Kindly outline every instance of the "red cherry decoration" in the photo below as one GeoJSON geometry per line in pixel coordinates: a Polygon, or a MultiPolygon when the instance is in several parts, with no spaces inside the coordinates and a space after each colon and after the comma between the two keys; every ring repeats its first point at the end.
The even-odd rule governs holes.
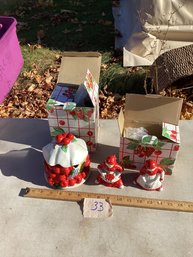
{"type": "Polygon", "coordinates": [[[174,147],[174,151],[179,151],[179,147],[180,149],[179,145],[175,145],[174,147]]]}
{"type": "Polygon", "coordinates": [[[178,137],[174,134],[171,134],[170,138],[171,136],[171,140],[172,139],[176,140],[177,138],[178,137]]]}
{"type": "Polygon", "coordinates": [[[86,173],[84,172],[81,173],[83,180],[86,176],[86,173]]]}
{"type": "Polygon", "coordinates": [[[68,133],[66,137],[70,139],[71,140],[75,139],[74,138],[74,135],[69,133],[69,135],[68,133]]]}
{"type": "Polygon", "coordinates": [[[60,134],[56,136],[56,141],[59,145],[61,143],[64,137],[63,138],[63,134],[60,134]]]}
{"type": "Polygon", "coordinates": [[[86,159],[85,166],[90,166],[90,163],[89,154],[86,159]]]}
{"type": "Polygon", "coordinates": [[[52,178],[55,178],[56,176],[56,174],[54,173],[50,173],[50,175],[48,175],[52,178]]]}
{"type": "Polygon", "coordinates": [[[61,120],[60,119],[59,123],[61,126],[65,125],[65,121],[61,120]]]}
{"type": "Polygon", "coordinates": [[[65,181],[66,180],[66,176],[64,175],[60,175],[59,178],[60,181],[65,181]]]}
{"type": "Polygon", "coordinates": [[[68,181],[66,179],[65,181],[61,181],[60,184],[61,187],[67,187],[68,185],[68,181]]]}
{"type": "Polygon", "coordinates": [[[90,141],[88,141],[87,144],[89,146],[91,146],[93,143],[90,141]]]}
{"type": "Polygon", "coordinates": [[[158,150],[153,153],[156,155],[161,155],[162,153],[162,151],[158,150]]]}
{"type": "Polygon", "coordinates": [[[67,137],[63,139],[62,142],[64,145],[68,145],[70,142],[71,141],[69,137],[68,139],[67,137]]]}
{"type": "Polygon", "coordinates": [[[82,179],[82,175],[80,174],[79,174],[75,177],[76,183],[80,184],[78,183],[81,183],[82,179]]]}
{"type": "Polygon", "coordinates": [[[52,184],[53,186],[54,182],[52,178],[48,178],[48,182],[51,186],[52,184]]]}
{"type": "Polygon", "coordinates": [[[68,176],[71,171],[71,168],[69,167],[65,167],[67,168],[62,167],[61,169],[61,173],[67,176],[68,176]]]}
{"type": "Polygon", "coordinates": [[[92,136],[93,134],[93,132],[91,131],[89,131],[87,132],[88,136],[92,136]]]}
{"type": "Polygon", "coordinates": [[[144,153],[143,151],[139,153],[138,156],[139,157],[141,158],[145,156],[145,151],[144,153]]]}
{"type": "Polygon", "coordinates": [[[69,186],[74,186],[76,184],[76,180],[74,179],[70,179],[69,182],[69,186]]]}
{"type": "Polygon", "coordinates": [[[55,165],[54,171],[56,174],[60,174],[60,167],[56,166],[55,165]]]}

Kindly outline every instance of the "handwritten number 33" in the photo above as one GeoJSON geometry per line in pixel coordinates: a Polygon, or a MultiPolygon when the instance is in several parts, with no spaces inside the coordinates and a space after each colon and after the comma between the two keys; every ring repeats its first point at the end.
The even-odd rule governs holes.
{"type": "Polygon", "coordinates": [[[93,208],[90,209],[93,211],[103,211],[104,210],[103,203],[104,202],[100,202],[96,201],[95,200],[93,208]]]}

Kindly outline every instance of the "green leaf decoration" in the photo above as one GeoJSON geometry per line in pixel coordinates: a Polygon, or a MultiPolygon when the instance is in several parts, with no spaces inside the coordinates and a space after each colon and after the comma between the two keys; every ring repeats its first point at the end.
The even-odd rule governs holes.
{"type": "Polygon", "coordinates": [[[77,141],[77,140],[74,136],[74,138],[71,142],[73,143],[77,141]]]}
{"type": "Polygon", "coordinates": [[[148,144],[157,145],[158,141],[157,137],[149,135],[150,136],[144,136],[142,139],[142,143],[144,144],[148,144]]]}
{"type": "Polygon", "coordinates": [[[85,117],[84,116],[84,121],[87,122],[89,121],[89,119],[85,117]]]}
{"type": "Polygon", "coordinates": [[[131,150],[135,150],[139,144],[136,142],[129,142],[127,146],[127,149],[131,150]]]}
{"type": "Polygon", "coordinates": [[[55,136],[59,134],[65,133],[65,132],[62,128],[58,127],[54,127],[53,129],[55,130],[51,132],[51,136],[55,136]]]}
{"type": "Polygon", "coordinates": [[[69,176],[72,177],[75,175],[76,171],[74,168],[70,173],[69,176]]]}
{"type": "Polygon", "coordinates": [[[163,133],[163,136],[167,138],[170,138],[170,135],[167,133],[163,133]]]}
{"type": "Polygon", "coordinates": [[[53,105],[57,102],[55,100],[51,99],[49,99],[46,104],[46,109],[49,110],[53,109],[53,105]]]}
{"type": "Polygon", "coordinates": [[[157,145],[155,146],[156,150],[160,150],[165,144],[164,142],[158,141],[157,145]]]}
{"type": "Polygon", "coordinates": [[[159,140],[157,139],[155,139],[153,144],[154,146],[158,144],[159,140]]]}
{"type": "Polygon", "coordinates": [[[67,151],[68,146],[66,145],[62,145],[61,149],[66,153],[67,151]]]}
{"type": "Polygon", "coordinates": [[[175,159],[168,158],[164,158],[160,161],[160,165],[163,166],[169,166],[174,164],[175,160],[175,159]]]}
{"type": "Polygon", "coordinates": [[[76,115],[72,115],[72,117],[75,119],[73,120],[77,120],[77,116],[76,115]]]}
{"type": "Polygon", "coordinates": [[[74,109],[76,106],[76,104],[72,102],[73,103],[69,102],[67,103],[69,104],[64,105],[63,108],[65,110],[70,110],[70,111],[74,109]]]}
{"type": "Polygon", "coordinates": [[[123,159],[125,161],[130,161],[130,156],[124,156],[123,159]]]}
{"type": "Polygon", "coordinates": [[[170,168],[166,167],[164,169],[167,174],[170,175],[172,174],[172,170],[170,168]]]}
{"type": "Polygon", "coordinates": [[[163,134],[168,133],[168,131],[167,127],[164,127],[162,132],[163,134]]]}
{"type": "Polygon", "coordinates": [[[145,143],[150,143],[152,137],[151,136],[147,136],[142,139],[142,143],[147,144],[145,143]]]}

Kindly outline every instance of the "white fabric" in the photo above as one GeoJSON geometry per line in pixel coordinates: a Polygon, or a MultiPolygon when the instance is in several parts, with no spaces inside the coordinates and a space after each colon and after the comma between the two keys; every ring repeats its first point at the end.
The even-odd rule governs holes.
{"type": "Polygon", "coordinates": [[[165,0],[167,1],[159,0],[121,0],[119,9],[114,8],[115,26],[122,34],[122,38],[117,38],[114,45],[119,48],[123,46],[123,66],[136,66],[151,65],[156,58],[165,51],[175,48],[188,45],[193,43],[192,33],[193,27],[193,0],[165,0]]]}

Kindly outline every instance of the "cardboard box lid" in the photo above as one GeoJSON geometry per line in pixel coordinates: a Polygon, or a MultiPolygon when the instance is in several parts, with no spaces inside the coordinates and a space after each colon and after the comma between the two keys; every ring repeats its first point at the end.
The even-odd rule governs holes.
{"type": "Polygon", "coordinates": [[[170,97],[167,97],[159,95],[145,95],[131,94],[127,94],[126,96],[125,111],[124,117],[125,121],[125,125],[131,121],[137,121],[150,122],[161,123],[163,122],[172,124],[177,125],[180,118],[181,109],[182,107],[183,99],[170,97]]]}
{"type": "Polygon", "coordinates": [[[80,85],[84,80],[87,70],[88,68],[95,79],[95,80],[98,85],[99,81],[100,72],[101,60],[101,54],[97,52],[64,52],[62,57],[60,69],[57,83],[64,83],[75,84],[80,85]]]}

